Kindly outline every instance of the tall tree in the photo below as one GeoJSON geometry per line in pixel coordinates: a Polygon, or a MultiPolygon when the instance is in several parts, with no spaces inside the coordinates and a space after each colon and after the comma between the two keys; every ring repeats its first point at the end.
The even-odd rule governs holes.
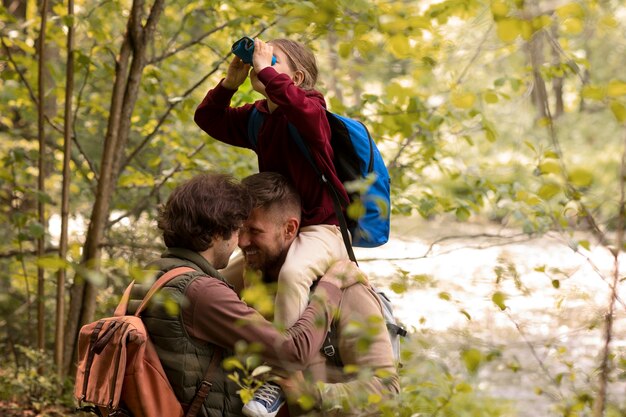
{"type": "MultiPolygon", "coordinates": [[[[146,14],[146,6],[144,0],[133,0],[123,41],[116,62],[115,73],[107,129],[103,145],[103,152],[95,200],[83,249],[82,264],[85,268],[98,270],[99,266],[101,246],[110,211],[110,204],[129,136],[131,120],[143,71],[146,64],[146,55],[148,47],[153,42],[155,30],[163,9],[164,0],[155,0],[146,14]]],[[[93,319],[96,303],[96,287],[83,275],[76,278],[72,287],[66,335],[66,367],[71,368],[76,352],[75,342],[81,325],[93,319]]]]}
{"type": "MultiPolygon", "coordinates": [[[[69,216],[70,184],[71,173],[70,168],[74,118],[72,110],[74,83],[74,0],[68,0],[68,14],[69,18],[67,40],[67,55],[64,116],[63,159],[61,206],[61,226],[59,244],[59,258],[66,262],[68,246],[68,224],[69,216]]],[[[65,285],[67,268],[64,266],[58,269],[56,301],[55,363],[59,377],[63,378],[65,370],[64,361],[65,309],[65,285]]]]}

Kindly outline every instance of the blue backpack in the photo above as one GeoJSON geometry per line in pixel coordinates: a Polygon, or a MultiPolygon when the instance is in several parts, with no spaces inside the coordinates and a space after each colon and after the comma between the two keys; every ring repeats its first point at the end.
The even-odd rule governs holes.
{"type": "MultiPolygon", "coordinates": [[[[340,224],[344,242],[352,260],[356,261],[351,246],[364,247],[376,247],[388,242],[390,225],[390,176],[381,155],[367,129],[361,122],[326,111],[331,130],[331,143],[334,153],[334,163],[339,179],[351,189],[349,182],[356,181],[371,183],[364,192],[349,192],[350,202],[345,202],[357,207],[357,211],[361,213],[357,219],[346,219],[337,190],[326,178],[312,158],[308,146],[294,126],[289,124],[290,134],[311,164],[322,182],[328,186],[340,224]],[[348,229],[352,237],[352,244],[347,233],[348,229]]],[[[251,144],[256,148],[258,133],[263,122],[263,115],[254,107],[248,120],[248,134],[251,144]]]]}

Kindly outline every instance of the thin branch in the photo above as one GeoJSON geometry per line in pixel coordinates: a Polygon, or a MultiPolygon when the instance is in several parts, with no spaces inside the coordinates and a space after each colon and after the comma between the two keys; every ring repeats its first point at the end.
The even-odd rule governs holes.
{"type": "MultiPolygon", "coordinates": [[[[485,32],[481,41],[476,49],[474,54],[462,70],[456,80],[456,85],[461,84],[470,68],[477,61],[490,34],[493,28],[493,24],[492,22],[485,32]]],[[[398,162],[404,151],[420,134],[420,129],[403,141],[395,155],[391,160],[389,167],[392,168],[398,167],[398,162]]],[[[427,117],[431,117],[441,106],[441,105],[431,108],[427,117]]]]}
{"type": "MultiPolygon", "coordinates": [[[[18,75],[23,84],[27,90],[31,99],[33,102],[35,107],[39,106],[39,101],[33,89],[28,81],[25,77],[22,70],[20,70],[13,56],[9,47],[5,42],[5,37],[0,35],[0,41],[6,53],[6,55],[14,70],[18,75]]],[[[50,119],[48,115],[44,115],[44,119],[49,126],[59,133],[63,133],[62,127],[57,125],[50,119]]]]}
{"type": "MultiPolygon", "coordinates": [[[[175,107],[191,94],[203,83],[210,77],[217,72],[223,62],[224,62],[229,58],[231,53],[229,52],[223,56],[215,65],[212,70],[207,73],[203,77],[184,92],[183,93],[178,100],[169,102],[165,111],[158,120],[157,124],[153,129],[139,144],[130,154],[123,163],[120,168],[120,172],[127,166],[156,135],[159,131],[161,127],[175,107]]],[[[277,19],[269,25],[259,30],[255,36],[259,36],[270,27],[274,26],[279,20],[277,19]]]]}
{"type": "MultiPolygon", "coordinates": [[[[143,201],[143,202],[132,209],[128,210],[124,213],[115,219],[109,222],[107,228],[109,228],[123,219],[133,214],[137,214],[146,208],[150,202],[150,199],[155,196],[160,189],[168,180],[172,178],[174,174],[182,170],[183,166],[182,162],[178,162],[176,166],[157,184],[153,187],[150,193],[143,201]]],[[[188,159],[191,159],[198,153],[206,146],[206,142],[199,145],[189,156],[188,154],[188,159]]]]}
{"type": "Polygon", "coordinates": [[[196,45],[202,42],[206,38],[211,35],[227,27],[232,24],[232,20],[228,22],[223,24],[210,30],[187,42],[182,44],[177,47],[154,58],[147,63],[154,64],[162,61],[178,53],[196,45]]]}

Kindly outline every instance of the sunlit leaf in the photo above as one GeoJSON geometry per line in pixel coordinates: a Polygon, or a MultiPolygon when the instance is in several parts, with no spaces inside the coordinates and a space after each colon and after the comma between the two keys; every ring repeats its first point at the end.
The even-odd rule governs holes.
{"type": "Polygon", "coordinates": [[[610,97],[617,97],[626,95],[626,82],[619,80],[612,80],[608,83],[607,88],[607,95],[610,97]]]}
{"type": "Polygon", "coordinates": [[[499,0],[496,0],[491,2],[491,11],[495,19],[496,18],[505,17],[509,12],[509,7],[507,3],[503,1],[499,0]]]}
{"type": "Polygon", "coordinates": [[[590,170],[583,168],[577,168],[569,171],[569,181],[574,185],[580,187],[590,186],[593,181],[593,174],[590,170]]]}
{"type": "Polygon", "coordinates": [[[461,352],[461,357],[466,368],[472,374],[476,372],[480,366],[483,361],[483,356],[482,352],[475,348],[471,348],[461,352]]]}
{"type": "Polygon", "coordinates": [[[506,310],[506,306],[505,302],[506,300],[506,296],[503,292],[498,291],[493,294],[492,298],[492,302],[502,310],[506,310]]]}
{"type": "Polygon", "coordinates": [[[597,100],[603,100],[605,97],[606,93],[604,89],[600,87],[592,85],[587,85],[583,87],[582,94],[583,97],[588,99],[597,100]]]}
{"type": "Polygon", "coordinates": [[[618,102],[613,102],[610,104],[610,108],[613,114],[617,120],[618,122],[622,123],[626,122],[626,107],[622,104],[618,102]]]}
{"type": "Polygon", "coordinates": [[[543,161],[539,164],[539,169],[542,174],[548,174],[550,173],[555,174],[559,174],[561,171],[561,166],[558,160],[554,159],[547,159],[543,161]]]}
{"type": "Polygon", "coordinates": [[[522,34],[521,22],[517,19],[510,18],[506,18],[500,20],[496,22],[497,34],[500,39],[505,42],[513,42],[516,38],[522,34]]]}
{"type": "Polygon", "coordinates": [[[44,256],[36,260],[36,265],[44,269],[52,271],[56,271],[63,268],[66,268],[68,265],[67,261],[57,256],[44,256]]]}
{"type": "Polygon", "coordinates": [[[572,35],[578,34],[582,32],[584,28],[583,21],[577,18],[571,17],[572,18],[565,19],[562,24],[563,28],[562,29],[564,33],[572,35]]]}
{"type": "Polygon", "coordinates": [[[499,99],[498,98],[497,94],[491,91],[486,91],[488,92],[483,93],[483,100],[487,103],[492,104],[497,103],[499,99]]]}
{"type": "Polygon", "coordinates": [[[257,367],[252,371],[251,376],[253,377],[257,377],[260,375],[265,374],[271,371],[272,369],[271,367],[264,365],[262,365],[257,367]]]}
{"type": "Polygon", "coordinates": [[[470,212],[467,208],[463,207],[458,207],[455,211],[455,215],[458,220],[460,221],[464,221],[468,220],[471,214],[470,212]]]}
{"type": "Polygon", "coordinates": [[[549,200],[559,193],[561,191],[561,187],[557,184],[552,182],[548,182],[543,184],[537,192],[538,196],[544,200],[549,200]]]}
{"type": "Polygon", "coordinates": [[[450,100],[453,105],[458,108],[463,109],[469,109],[474,105],[476,98],[474,94],[467,92],[455,92],[451,94],[450,100]]]}

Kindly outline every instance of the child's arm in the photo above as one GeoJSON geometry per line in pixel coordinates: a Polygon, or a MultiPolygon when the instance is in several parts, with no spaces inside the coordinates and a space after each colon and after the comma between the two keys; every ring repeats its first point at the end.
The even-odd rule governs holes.
{"type": "Polygon", "coordinates": [[[292,79],[287,74],[280,74],[271,67],[266,67],[257,74],[260,81],[264,83],[267,97],[273,102],[282,108],[288,120],[297,128],[304,140],[308,142],[310,146],[318,147],[330,142],[330,127],[328,123],[323,96],[319,93],[308,93],[295,85],[292,79]]]}
{"type": "Polygon", "coordinates": [[[212,137],[222,142],[241,147],[251,148],[248,138],[247,125],[252,103],[237,108],[229,107],[232,97],[237,89],[246,79],[250,66],[242,62],[240,58],[235,57],[229,66],[226,77],[213,89],[208,92],[204,99],[195,111],[194,120],[198,126],[212,137]]]}

